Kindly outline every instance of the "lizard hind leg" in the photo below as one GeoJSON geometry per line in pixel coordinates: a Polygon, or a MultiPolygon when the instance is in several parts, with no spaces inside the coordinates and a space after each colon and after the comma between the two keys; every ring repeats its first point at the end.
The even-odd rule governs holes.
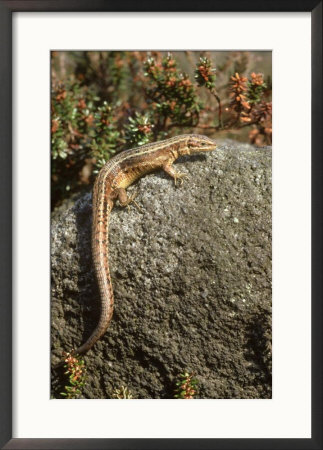
{"type": "Polygon", "coordinates": [[[118,198],[120,206],[125,207],[129,207],[129,206],[132,202],[139,210],[141,209],[137,202],[134,199],[137,197],[138,193],[136,192],[130,195],[129,196],[124,188],[119,188],[117,191],[118,198]]]}

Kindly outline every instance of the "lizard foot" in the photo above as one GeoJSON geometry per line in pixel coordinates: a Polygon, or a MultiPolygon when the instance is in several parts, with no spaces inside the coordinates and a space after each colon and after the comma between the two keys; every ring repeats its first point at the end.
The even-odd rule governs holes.
{"type": "Polygon", "coordinates": [[[187,174],[185,173],[180,172],[176,172],[173,177],[174,179],[175,186],[177,185],[177,181],[179,181],[180,185],[182,185],[184,180],[184,178],[189,178],[187,174]]]}

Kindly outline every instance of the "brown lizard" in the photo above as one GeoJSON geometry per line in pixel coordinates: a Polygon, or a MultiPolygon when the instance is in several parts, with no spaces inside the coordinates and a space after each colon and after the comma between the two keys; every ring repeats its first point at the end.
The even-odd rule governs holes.
{"type": "Polygon", "coordinates": [[[169,139],[144,145],[140,147],[124,151],[109,160],[100,171],[96,179],[93,190],[92,253],[93,261],[101,299],[101,312],[98,325],[85,343],[70,353],[77,355],[87,352],[106,331],[111,320],[114,300],[108,261],[108,236],[109,216],[117,198],[121,206],[125,206],[134,201],[135,195],[128,196],[125,189],[139,178],[148,173],[158,169],[162,169],[173,178],[176,184],[178,180],[182,183],[186,174],[176,171],[173,164],[176,159],[183,155],[188,155],[211,151],[216,148],[215,141],[203,135],[187,134],[177,136],[169,139]]]}

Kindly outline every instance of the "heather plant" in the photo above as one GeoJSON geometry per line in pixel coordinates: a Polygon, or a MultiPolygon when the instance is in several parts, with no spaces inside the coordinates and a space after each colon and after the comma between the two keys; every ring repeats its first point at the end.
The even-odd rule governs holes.
{"type": "Polygon", "coordinates": [[[193,127],[197,125],[199,120],[200,103],[196,95],[196,89],[186,73],[179,70],[175,59],[170,53],[160,61],[150,57],[144,62],[145,75],[147,78],[147,85],[145,89],[145,93],[149,107],[152,111],[155,122],[154,136],[157,137],[160,132],[164,132],[173,127],[193,127]]]}
{"type": "Polygon", "coordinates": [[[263,79],[263,74],[259,73],[257,74],[253,72],[254,73],[251,73],[250,79],[248,82],[248,91],[247,96],[249,104],[251,105],[255,104],[260,103],[267,86],[263,79]]]}
{"type": "Polygon", "coordinates": [[[52,176],[52,200],[55,201],[60,198],[65,197],[69,192],[73,192],[80,185],[79,173],[82,169],[85,160],[88,155],[86,144],[86,139],[90,127],[94,104],[97,99],[88,87],[81,88],[78,82],[74,81],[72,82],[60,83],[54,84],[52,88],[51,105],[51,132],[52,176]]]}
{"type": "Polygon", "coordinates": [[[227,52],[215,65],[213,54],[209,52],[177,52],[173,53],[150,52],[53,52],[52,57],[51,137],[52,173],[52,200],[53,206],[69,195],[91,184],[95,173],[117,152],[177,134],[194,132],[224,137],[234,131],[236,136],[258,145],[270,145],[272,129],[271,84],[270,73],[266,76],[257,69],[257,59],[252,52],[227,52]]]}
{"type": "Polygon", "coordinates": [[[64,366],[65,370],[65,374],[68,378],[68,381],[64,388],[64,392],[61,392],[61,396],[67,399],[73,399],[78,398],[81,394],[86,381],[86,371],[85,364],[83,359],[78,359],[69,353],[65,353],[65,364],[64,366]]]}
{"type": "MultiPolygon", "coordinates": [[[[272,103],[264,100],[271,94],[271,86],[264,81],[263,74],[252,72],[249,78],[237,72],[231,75],[227,85],[228,94],[227,107],[226,109],[228,113],[226,119],[222,121],[222,101],[216,89],[215,80],[216,80],[215,71],[209,59],[205,57],[200,60],[195,71],[195,77],[199,86],[205,86],[216,99],[218,104],[218,125],[214,126],[206,126],[206,128],[219,130],[224,129],[238,129],[247,126],[252,127],[249,133],[249,139],[251,143],[258,145],[271,144],[272,132],[272,103]]],[[[243,56],[242,61],[235,61],[234,67],[246,68],[248,58],[243,56]]]]}
{"type": "Polygon", "coordinates": [[[133,396],[131,391],[125,386],[121,386],[121,388],[119,389],[115,389],[113,392],[113,398],[120,399],[133,399],[133,396]]]}
{"type": "Polygon", "coordinates": [[[120,132],[119,133],[112,109],[105,100],[102,105],[95,110],[91,119],[93,125],[89,131],[89,135],[92,139],[90,146],[91,151],[91,155],[94,159],[96,167],[95,173],[99,170],[116,151],[118,146],[122,143],[120,132]]]}
{"type": "Polygon", "coordinates": [[[132,118],[130,115],[128,123],[125,126],[125,140],[129,145],[138,146],[145,144],[153,140],[153,131],[154,125],[151,118],[149,113],[143,114],[136,112],[132,118]]]}
{"type": "Polygon", "coordinates": [[[194,378],[194,374],[191,374],[187,372],[186,372],[179,374],[176,383],[175,395],[173,396],[177,399],[193,399],[196,394],[197,384],[198,383],[196,378],[194,378]]]}
{"type": "Polygon", "coordinates": [[[53,200],[58,200],[65,197],[67,193],[79,190],[81,186],[89,184],[91,174],[94,168],[100,168],[115,152],[117,147],[122,143],[113,112],[111,106],[105,101],[100,104],[100,99],[95,92],[86,86],[82,86],[77,80],[64,85],[60,84],[53,86],[51,108],[52,115],[51,128],[52,179],[53,195],[53,200]]]}
{"type": "Polygon", "coordinates": [[[201,57],[199,61],[196,65],[195,74],[195,78],[198,85],[202,87],[204,86],[209,90],[210,94],[214,96],[218,104],[218,129],[223,128],[222,115],[222,106],[220,98],[216,90],[215,83],[216,77],[216,73],[215,75],[216,69],[212,65],[211,61],[205,57],[201,57]]]}
{"type": "Polygon", "coordinates": [[[231,99],[230,106],[232,112],[236,113],[235,120],[231,126],[237,124],[239,121],[242,113],[247,114],[250,109],[250,105],[248,101],[246,96],[247,90],[247,83],[248,79],[242,76],[241,77],[239,73],[235,73],[235,75],[231,76],[230,83],[230,95],[231,99]]]}

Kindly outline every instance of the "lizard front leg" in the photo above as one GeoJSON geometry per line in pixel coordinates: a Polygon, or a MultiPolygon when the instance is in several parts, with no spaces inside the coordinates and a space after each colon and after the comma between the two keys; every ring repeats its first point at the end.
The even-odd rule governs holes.
{"type": "Polygon", "coordinates": [[[163,170],[173,178],[174,180],[175,185],[177,184],[177,180],[179,180],[181,185],[183,183],[183,179],[188,177],[189,176],[185,173],[180,172],[176,171],[172,165],[172,162],[168,162],[163,166],[163,170]]]}

